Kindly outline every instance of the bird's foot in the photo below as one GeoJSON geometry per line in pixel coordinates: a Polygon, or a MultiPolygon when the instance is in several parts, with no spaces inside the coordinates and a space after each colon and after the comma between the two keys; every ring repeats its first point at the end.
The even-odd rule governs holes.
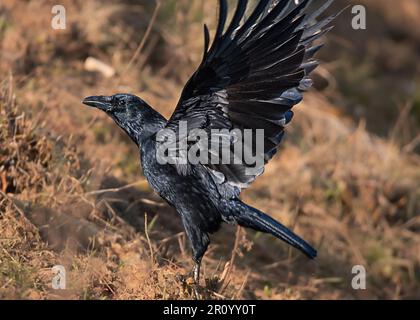
{"type": "Polygon", "coordinates": [[[198,282],[194,279],[194,270],[192,270],[192,271],[185,275],[178,275],[177,277],[179,282],[180,281],[181,282],[183,290],[187,293],[192,295],[195,300],[199,300],[201,299],[200,290],[201,289],[198,282]]]}
{"type": "Polygon", "coordinates": [[[194,282],[194,283],[191,288],[192,288],[192,294],[195,300],[201,300],[201,296],[199,292],[200,290],[199,285],[194,282]]]}

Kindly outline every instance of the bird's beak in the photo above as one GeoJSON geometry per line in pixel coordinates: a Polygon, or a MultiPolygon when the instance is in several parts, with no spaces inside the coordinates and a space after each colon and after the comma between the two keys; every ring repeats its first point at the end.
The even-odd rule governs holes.
{"type": "Polygon", "coordinates": [[[84,104],[91,107],[97,108],[104,111],[110,111],[112,108],[112,97],[108,96],[91,96],[86,98],[81,102],[84,104]]]}

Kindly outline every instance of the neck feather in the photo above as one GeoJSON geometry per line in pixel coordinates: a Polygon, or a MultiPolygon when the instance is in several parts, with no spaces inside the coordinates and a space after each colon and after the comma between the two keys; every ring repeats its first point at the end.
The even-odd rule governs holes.
{"type": "Polygon", "coordinates": [[[151,136],[161,129],[166,125],[167,121],[162,115],[150,107],[146,106],[141,108],[141,109],[130,115],[128,120],[121,124],[118,119],[114,119],[117,123],[128,135],[139,147],[143,141],[151,136]]]}

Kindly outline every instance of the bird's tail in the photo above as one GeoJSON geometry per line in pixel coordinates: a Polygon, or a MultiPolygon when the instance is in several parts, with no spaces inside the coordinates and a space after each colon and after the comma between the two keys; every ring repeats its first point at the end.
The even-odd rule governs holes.
{"type": "Polygon", "coordinates": [[[286,227],[274,219],[262,212],[242,202],[238,202],[239,205],[237,206],[234,214],[235,218],[239,225],[253,229],[262,232],[271,234],[298,249],[310,258],[312,259],[317,256],[317,251],[310,245],[286,227]]]}

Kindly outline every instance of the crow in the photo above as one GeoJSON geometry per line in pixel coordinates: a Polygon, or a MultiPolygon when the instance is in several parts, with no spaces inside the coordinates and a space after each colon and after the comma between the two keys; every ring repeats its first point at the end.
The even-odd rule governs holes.
{"type": "Polygon", "coordinates": [[[330,24],[337,14],[323,19],[318,19],[334,0],[324,0],[322,5],[312,10],[311,0],[282,0],[278,1],[260,0],[249,11],[248,0],[238,0],[233,15],[228,24],[228,5],[226,0],[219,0],[219,17],[214,39],[210,45],[210,30],[204,24],[204,51],[201,63],[184,88],[175,110],[169,120],[165,118],[139,97],[129,94],[117,94],[110,96],[92,96],[84,99],[83,104],[105,111],[139,148],[143,172],[151,187],[178,212],[191,246],[194,265],[192,271],[196,289],[198,288],[201,262],[210,242],[209,235],[217,231],[222,222],[238,225],[275,236],[296,248],[312,259],[317,256],[317,251],[309,244],[273,218],[241,201],[239,197],[241,190],[248,187],[264,170],[264,166],[276,153],[284,135],[285,127],[293,118],[292,108],[302,100],[302,93],[313,85],[308,75],[319,65],[313,56],[324,44],[313,44],[331,29],[330,24]],[[184,145],[189,150],[201,141],[202,146],[212,145],[217,147],[200,149],[200,153],[212,155],[212,161],[185,161],[184,145]],[[227,154],[229,160],[246,153],[256,155],[254,162],[237,161],[221,161],[221,154],[227,154]],[[190,138],[197,130],[208,134],[206,145],[201,138],[192,143],[190,138]],[[236,153],[235,147],[239,141],[242,145],[242,153],[236,153]],[[253,138],[257,138],[258,131],[260,139],[257,147],[253,138]],[[170,152],[169,161],[161,161],[170,152]],[[242,136],[248,129],[252,134],[242,136]],[[215,137],[222,136],[222,142],[215,137]]]}

